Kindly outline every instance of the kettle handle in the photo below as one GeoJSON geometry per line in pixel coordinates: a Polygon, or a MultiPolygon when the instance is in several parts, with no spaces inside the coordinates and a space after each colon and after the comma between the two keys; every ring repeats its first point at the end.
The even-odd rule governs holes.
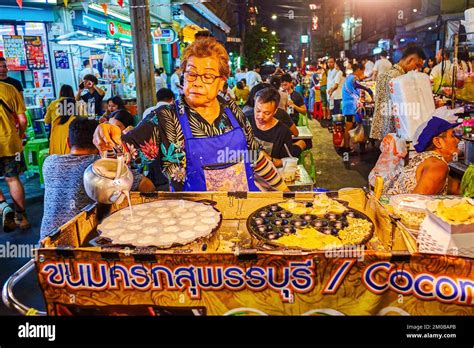
{"type": "Polygon", "coordinates": [[[110,201],[114,203],[118,203],[117,202],[122,194],[122,192],[120,191],[114,191],[110,197],[109,198],[110,201]]]}

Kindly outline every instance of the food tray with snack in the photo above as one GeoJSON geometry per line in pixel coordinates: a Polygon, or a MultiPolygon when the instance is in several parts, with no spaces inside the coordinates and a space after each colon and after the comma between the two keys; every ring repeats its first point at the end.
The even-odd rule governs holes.
{"type": "Polygon", "coordinates": [[[474,200],[469,198],[456,198],[454,199],[437,199],[427,203],[427,207],[430,217],[437,223],[447,231],[451,233],[474,233],[474,200]]]}
{"type": "Polygon", "coordinates": [[[393,207],[393,213],[400,218],[400,222],[407,228],[411,230],[418,230],[423,221],[426,217],[427,213],[426,208],[426,204],[432,200],[431,196],[426,196],[414,194],[401,194],[390,197],[389,205],[393,207]]]}
{"type": "Polygon", "coordinates": [[[372,238],[374,231],[374,224],[366,215],[354,209],[349,209],[346,202],[332,199],[321,193],[312,201],[291,201],[274,204],[263,207],[252,213],[247,220],[247,228],[253,236],[267,244],[275,247],[308,250],[321,250],[341,247],[345,245],[364,245],[372,238]]]}
{"type": "Polygon", "coordinates": [[[154,202],[136,205],[129,209],[125,208],[118,211],[104,219],[97,229],[100,236],[91,240],[90,245],[104,247],[154,247],[163,249],[185,245],[206,238],[210,238],[220,227],[222,220],[222,214],[210,204],[183,200],[162,200],[154,202]]]}

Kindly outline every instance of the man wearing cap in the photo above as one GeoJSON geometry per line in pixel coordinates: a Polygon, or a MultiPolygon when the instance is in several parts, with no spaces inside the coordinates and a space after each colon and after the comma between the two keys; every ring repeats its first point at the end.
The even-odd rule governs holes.
{"type": "MultiPolygon", "coordinates": [[[[391,195],[400,194],[412,194],[435,195],[448,193],[448,180],[449,168],[448,164],[458,152],[458,146],[459,140],[454,133],[454,128],[459,125],[453,117],[434,116],[418,128],[415,137],[416,141],[415,148],[418,153],[411,159],[408,165],[389,175],[385,180],[383,193],[391,195]]],[[[453,194],[458,194],[460,186],[450,182],[449,192],[453,194]]]]}

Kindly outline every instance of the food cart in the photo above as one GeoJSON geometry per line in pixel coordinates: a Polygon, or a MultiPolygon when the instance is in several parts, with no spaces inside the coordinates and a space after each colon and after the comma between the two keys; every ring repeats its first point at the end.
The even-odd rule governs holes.
{"type": "MultiPolygon", "coordinates": [[[[346,245],[339,248],[311,249],[279,246],[255,233],[256,223],[265,220],[275,212],[294,203],[310,205],[319,195],[311,192],[283,193],[170,193],[132,194],[131,200],[134,208],[162,202],[194,201],[211,206],[220,216],[219,222],[209,235],[184,245],[164,248],[120,246],[101,241],[99,220],[105,215],[100,206],[92,205],[41,242],[34,259],[10,278],[3,288],[3,301],[24,314],[39,313],[18,302],[13,293],[14,287],[28,271],[36,270],[49,315],[269,315],[474,315],[474,258],[465,256],[454,256],[418,253],[415,242],[406,239],[407,230],[398,217],[369,192],[362,189],[344,189],[327,194],[330,198],[371,223],[370,234],[358,245],[346,245]]],[[[125,202],[105,214],[122,214],[127,211],[125,202]]],[[[295,216],[304,211],[295,211],[295,216]]],[[[275,215],[271,223],[276,224],[275,215]]]]}

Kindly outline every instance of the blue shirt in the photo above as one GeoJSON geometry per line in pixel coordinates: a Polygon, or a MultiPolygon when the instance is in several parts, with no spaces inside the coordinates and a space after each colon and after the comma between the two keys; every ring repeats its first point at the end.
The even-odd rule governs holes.
{"type": "Polygon", "coordinates": [[[342,89],[342,115],[354,115],[356,114],[358,98],[360,94],[359,95],[359,90],[357,87],[357,81],[355,75],[351,74],[346,79],[344,85],[342,89]]]}

